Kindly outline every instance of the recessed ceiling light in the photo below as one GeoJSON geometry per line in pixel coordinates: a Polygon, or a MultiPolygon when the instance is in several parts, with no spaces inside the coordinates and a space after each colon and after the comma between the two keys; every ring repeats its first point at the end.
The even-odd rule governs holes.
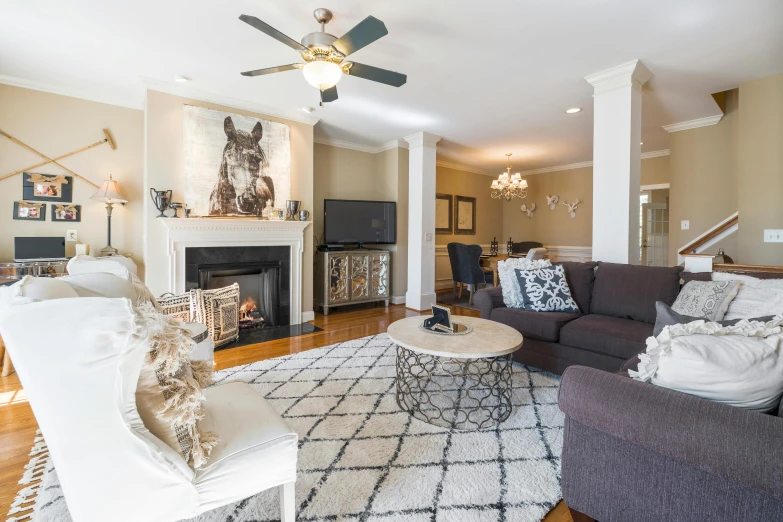
{"type": "Polygon", "coordinates": [[[565,113],[570,114],[574,114],[579,112],[583,109],[579,108],[570,108],[566,110],[565,113]]]}
{"type": "Polygon", "coordinates": [[[305,113],[309,113],[307,114],[314,112],[315,109],[311,107],[303,107],[301,108],[305,113]]]}
{"type": "Polygon", "coordinates": [[[640,145],[643,145],[645,143],[641,142],[640,141],[640,145]]]}
{"type": "Polygon", "coordinates": [[[173,75],[173,80],[178,83],[185,83],[191,80],[191,78],[187,76],[181,75],[173,75]]]}

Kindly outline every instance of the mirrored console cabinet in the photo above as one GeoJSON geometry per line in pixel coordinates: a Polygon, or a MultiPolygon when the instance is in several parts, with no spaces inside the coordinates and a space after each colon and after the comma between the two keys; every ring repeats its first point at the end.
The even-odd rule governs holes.
{"type": "Polygon", "coordinates": [[[315,278],[316,286],[314,298],[316,305],[322,308],[324,315],[329,314],[329,308],[365,302],[384,301],[388,307],[390,298],[390,267],[391,252],[383,250],[362,250],[350,250],[318,252],[315,270],[315,278]]]}

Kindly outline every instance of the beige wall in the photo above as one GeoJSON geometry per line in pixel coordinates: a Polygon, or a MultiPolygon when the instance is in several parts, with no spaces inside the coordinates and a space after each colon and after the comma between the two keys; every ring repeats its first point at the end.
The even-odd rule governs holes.
{"type": "MultiPolygon", "coordinates": [[[[511,237],[514,242],[523,241],[538,241],[547,245],[560,246],[592,246],[592,189],[592,167],[580,168],[526,176],[529,186],[527,199],[503,203],[503,244],[511,237]],[[581,201],[576,211],[576,219],[571,219],[568,210],[561,202],[565,201],[572,202],[579,197],[581,201]],[[559,195],[559,202],[554,212],[548,208],[546,197],[548,196],[559,195]],[[531,219],[519,209],[524,202],[529,208],[533,202],[537,207],[531,219]]],[[[663,184],[669,182],[669,156],[663,156],[641,160],[641,185],[663,184]]]]}
{"type": "Polygon", "coordinates": [[[319,241],[323,241],[323,199],[357,199],[387,201],[395,201],[397,205],[397,244],[382,246],[392,252],[392,296],[404,296],[407,288],[408,156],[408,149],[396,148],[375,154],[321,144],[314,144],[314,211],[313,216],[314,232],[319,241]]]}
{"type": "MultiPolygon", "coordinates": [[[[722,120],[716,125],[682,131],[670,134],[670,219],[672,224],[669,242],[669,260],[672,265],[677,264],[677,251],[684,245],[738,210],[736,172],[739,111],[739,94],[736,89],[725,94],[725,114],[722,120]],[[690,230],[681,230],[681,220],[690,220],[690,230]]],[[[721,246],[736,262],[742,259],[737,248],[737,234],[726,239],[721,246]]]]}
{"type": "Polygon", "coordinates": [[[641,162],[641,174],[640,185],[657,185],[669,183],[670,159],[668,155],[659,157],[644,159],[641,162]]]}
{"type": "MultiPolygon", "coordinates": [[[[151,186],[157,189],[172,189],[174,201],[182,201],[185,184],[183,164],[183,106],[187,104],[246,115],[284,123],[290,126],[291,160],[291,199],[301,200],[304,209],[314,209],[313,178],[313,125],[290,121],[154,91],[148,91],[146,101],[146,176],[144,192],[148,193],[151,186]]],[[[148,255],[165,256],[165,233],[163,225],[154,218],[157,213],[148,195],[144,199],[144,227],[148,255]]],[[[305,248],[303,260],[303,312],[313,311],[313,231],[309,226],[305,231],[305,248]]],[[[149,274],[146,282],[155,295],[168,291],[168,272],[162,267],[156,267],[149,274]]]]}
{"type": "MultiPolygon", "coordinates": [[[[5,85],[0,85],[0,129],[50,157],[60,155],[104,139],[102,128],[109,129],[118,148],[114,150],[105,144],[62,160],[63,165],[99,185],[112,174],[130,203],[114,207],[112,225],[112,244],[122,252],[131,252],[143,278],[144,268],[141,222],[143,199],[143,111],[5,85]]],[[[96,252],[106,245],[107,218],[104,204],[90,200],[96,189],[82,180],[74,180],[72,204],[81,205],[81,223],[51,222],[51,203],[47,203],[45,222],[12,220],[13,201],[22,200],[22,174],[0,181],[0,261],[10,261],[14,255],[14,236],[65,236],[68,229],[75,229],[81,242],[91,245],[92,251],[96,252]]],[[[0,176],[39,162],[41,158],[0,135],[0,176]]],[[[31,170],[37,173],[71,175],[52,165],[46,165],[31,170]]],[[[66,243],[66,255],[73,255],[73,243],[66,243]]]]}
{"type": "Polygon", "coordinates": [[[783,229],[783,73],[772,77],[741,84],[739,88],[739,136],[738,159],[739,164],[737,189],[740,224],[738,239],[741,262],[750,264],[783,265],[783,243],[763,243],[764,229],[783,229]]]}
{"type": "MultiPolygon", "coordinates": [[[[436,193],[454,196],[476,197],[476,235],[450,234],[436,234],[436,245],[445,245],[452,242],[475,244],[489,244],[495,238],[502,243],[503,231],[503,203],[499,200],[492,199],[490,191],[491,177],[443,167],[437,165],[436,172],[436,193]]],[[[453,219],[455,219],[456,205],[452,198],[453,219]]]]}

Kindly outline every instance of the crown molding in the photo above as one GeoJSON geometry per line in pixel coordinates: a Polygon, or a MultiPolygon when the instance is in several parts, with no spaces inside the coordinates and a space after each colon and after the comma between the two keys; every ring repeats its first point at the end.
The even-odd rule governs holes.
{"type": "Polygon", "coordinates": [[[196,88],[188,83],[182,84],[176,84],[145,77],[140,77],[145,89],[193,99],[214,104],[256,113],[277,118],[289,120],[314,126],[321,118],[306,115],[299,111],[293,111],[283,110],[273,107],[218,94],[196,88]]]}
{"type": "Polygon", "coordinates": [[[585,161],[587,162],[582,162],[549,167],[540,168],[527,171],[522,171],[521,174],[526,175],[532,175],[553,172],[583,168],[588,167],[592,167],[594,161],[585,161]]]}
{"type": "Polygon", "coordinates": [[[143,110],[143,104],[126,99],[124,96],[115,96],[108,92],[105,88],[89,87],[82,87],[59,85],[42,82],[4,75],[0,75],[0,84],[8,85],[27,89],[102,103],[138,110],[143,110]]]}
{"type": "Polygon", "coordinates": [[[708,126],[715,125],[721,121],[724,115],[721,114],[682,122],[662,126],[666,132],[671,133],[708,126]]]}
{"type": "Polygon", "coordinates": [[[643,85],[651,79],[653,75],[645,65],[639,60],[635,60],[586,76],[585,79],[594,89],[594,94],[599,94],[623,87],[630,86],[640,90],[643,85]]]}
{"type": "Polygon", "coordinates": [[[324,145],[369,153],[375,153],[375,147],[351,142],[316,136],[314,139],[314,143],[324,145]]]}
{"type": "Polygon", "coordinates": [[[666,156],[670,155],[670,149],[661,149],[663,150],[653,151],[647,152],[640,155],[641,159],[647,159],[666,156]]]}
{"type": "Polygon", "coordinates": [[[313,138],[315,143],[325,145],[368,153],[375,154],[396,148],[408,148],[408,143],[402,139],[392,140],[383,144],[376,146],[361,144],[358,143],[317,136],[313,138]]]}
{"type": "Polygon", "coordinates": [[[489,176],[493,176],[494,174],[461,164],[448,162],[447,161],[437,160],[436,162],[436,166],[470,173],[484,175],[489,176]]]}
{"type": "MultiPolygon", "coordinates": [[[[588,167],[593,167],[593,161],[586,161],[577,163],[556,166],[548,167],[526,171],[522,171],[521,174],[526,175],[533,175],[559,171],[570,170],[588,167]]],[[[670,155],[670,149],[663,149],[656,151],[652,151],[640,154],[640,160],[648,159],[670,155]]]]}

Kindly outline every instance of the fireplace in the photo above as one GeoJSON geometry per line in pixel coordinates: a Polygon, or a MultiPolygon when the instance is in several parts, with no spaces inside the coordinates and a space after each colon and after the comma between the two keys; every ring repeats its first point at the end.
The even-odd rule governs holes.
{"type": "Polygon", "coordinates": [[[246,247],[205,247],[187,248],[185,252],[186,262],[186,289],[210,289],[226,287],[238,282],[240,290],[240,338],[245,331],[286,326],[290,324],[290,248],[286,246],[248,246],[246,247]]]}
{"type": "Polygon", "coordinates": [[[231,263],[198,265],[199,289],[214,289],[229,286],[235,283],[239,283],[240,293],[239,326],[240,330],[250,330],[259,328],[280,326],[289,322],[282,323],[280,311],[281,263],[277,262],[254,262],[250,263],[231,263]]]}

